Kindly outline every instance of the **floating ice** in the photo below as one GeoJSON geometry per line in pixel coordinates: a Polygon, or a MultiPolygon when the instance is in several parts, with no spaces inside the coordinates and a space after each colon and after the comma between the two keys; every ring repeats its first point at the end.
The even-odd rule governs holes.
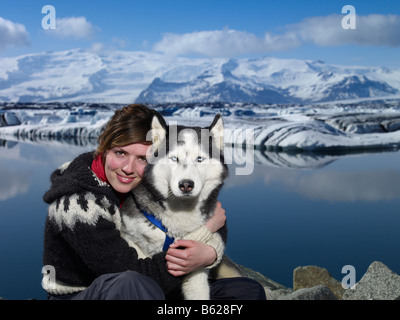
{"type": "MultiPolygon", "coordinates": [[[[224,139],[226,144],[237,146],[253,146],[259,149],[296,152],[325,152],[390,148],[395,149],[400,148],[400,101],[385,102],[376,103],[304,105],[265,105],[237,103],[233,104],[221,103],[149,105],[163,114],[167,121],[174,121],[185,125],[208,126],[217,112],[223,115],[225,127],[224,139]]],[[[0,139],[56,140],[65,139],[72,143],[96,140],[103,127],[117,108],[121,108],[123,105],[60,104],[54,105],[18,105],[4,104],[2,117],[14,125],[4,124],[0,129],[0,139]]]]}

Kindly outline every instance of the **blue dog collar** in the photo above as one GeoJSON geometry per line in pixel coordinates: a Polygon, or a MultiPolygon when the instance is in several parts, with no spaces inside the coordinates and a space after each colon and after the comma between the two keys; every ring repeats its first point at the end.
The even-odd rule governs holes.
{"type": "Polygon", "coordinates": [[[169,236],[168,235],[167,233],[168,231],[166,227],[162,225],[161,221],[154,216],[154,215],[149,213],[144,210],[141,211],[148,220],[158,228],[163,231],[166,235],[165,241],[163,247],[163,251],[164,251],[168,250],[169,246],[174,242],[174,238],[169,236]]]}

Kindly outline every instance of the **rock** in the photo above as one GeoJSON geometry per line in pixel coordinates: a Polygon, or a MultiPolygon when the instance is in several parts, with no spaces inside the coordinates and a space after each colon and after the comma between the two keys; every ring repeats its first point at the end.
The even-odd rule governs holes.
{"type": "Polygon", "coordinates": [[[338,300],[338,299],[332,291],[327,287],[323,285],[319,285],[309,288],[304,288],[300,289],[288,294],[279,296],[278,295],[277,300],[338,300]]]}
{"type": "Polygon", "coordinates": [[[258,272],[249,268],[239,265],[237,265],[240,271],[242,276],[245,277],[250,278],[257,281],[263,285],[265,287],[271,290],[276,290],[285,289],[283,290],[289,289],[284,286],[272,280],[258,272]]]}
{"type": "Polygon", "coordinates": [[[395,273],[382,263],[375,260],[369,267],[367,271],[356,285],[355,289],[350,289],[346,290],[342,298],[344,300],[400,300],[400,276],[395,273]]]}
{"type": "Polygon", "coordinates": [[[292,290],[272,280],[260,273],[249,268],[237,264],[238,269],[240,270],[241,276],[249,278],[258,281],[262,285],[264,289],[266,294],[267,300],[277,300],[278,297],[292,292],[292,290]]]}
{"type": "Polygon", "coordinates": [[[333,278],[330,274],[327,269],[316,266],[302,266],[296,268],[293,273],[293,290],[295,291],[304,288],[309,288],[314,287],[318,285],[323,285],[330,289],[337,298],[340,300],[345,290],[343,288],[341,282],[333,278]]]}
{"type": "Polygon", "coordinates": [[[223,259],[227,267],[228,273],[224,276],[231,277],[247,277],[258,281],[264,288],[268,300],[336,300],[340,299],[347,300],[400,300],[400,277],[381,262],[373,262],[359,282],[356,284],[355,289],[343,289],[342,284],[331,276],[325,268],[314,266],[307,266],[297,267],[293,273],[293,289],[284,286],[272,280],[260,273],[251,269],[235,263],[227,257],[225,255],[223,259]]]}
{"type": "Polygon", "coordinates": [[[256,271],[238,264],[237,264],[225,255],[224,254],[222,261],[225,267],[211,270],[216,273],[217,271],[218,275],[213,275],[218,278],[235,277],[246,277],[258,281],[262,285],[264,289],[266,294],[267,300],[275,300],[278,295],[290,293],[292,290],[272,280],[260,273],[256,271]]]}
{"type": "Polygon", "coordinates": [[[273,290],[267,289],[269,288],[264,287],[266,293],[267,299],[268,300],[292,300],[290,299],[284,299],[293,292],[293,290],[289,288],[283,289],[273,290]]]}

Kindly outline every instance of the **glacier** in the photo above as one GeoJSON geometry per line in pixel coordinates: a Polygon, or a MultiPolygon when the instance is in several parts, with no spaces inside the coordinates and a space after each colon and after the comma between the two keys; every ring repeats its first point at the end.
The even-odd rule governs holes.
{"type": "MultiPolygon", "coordinates": [[[[301,105],[293,105],[241,103],[227,103],[149,104],[148,106],[158,110],[169,123],[197,126],[208,126],[218,112],[223,116],[225,128],[224,141],[227,146],[258,149],[267,152],[308,153],[330,154],[337,153],[361,152],[370,150],[398,150],[400,146],[400,100],[379,100],[342,104],[336,103],[301,105]]],[[[96,145],[99,134],[116,109],[125,105],[117,104],[69,103],[5,103],[0,103],[0,139],[6,140],[42,142],[49,141],[61,141],[68,144],[83,145],[96,145]]]]}

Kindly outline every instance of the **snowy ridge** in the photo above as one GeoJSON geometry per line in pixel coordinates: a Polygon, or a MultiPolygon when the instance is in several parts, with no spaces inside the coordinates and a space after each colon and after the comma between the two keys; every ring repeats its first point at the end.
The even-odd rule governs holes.
{"type": "Polygon", "coordinates": [[[174,57],[158,53],[140,52],[112,51],[100,54],[79,49],[65,51],[37,53],[10,58],[0,58],[0,101],[15,102],[31,102],[68,101],[110,103],[129,103],[136,102],[155,103],[178,102],[192,103],[207,102],[287,103],[311,103],[352,99],[384,97],[400,95],[400,71],[377,67],[356,67],[328,65],[320,61],[312,61],[266,57],[254,59],[225,59],[221,58],[209,59],[174,57]]]}

